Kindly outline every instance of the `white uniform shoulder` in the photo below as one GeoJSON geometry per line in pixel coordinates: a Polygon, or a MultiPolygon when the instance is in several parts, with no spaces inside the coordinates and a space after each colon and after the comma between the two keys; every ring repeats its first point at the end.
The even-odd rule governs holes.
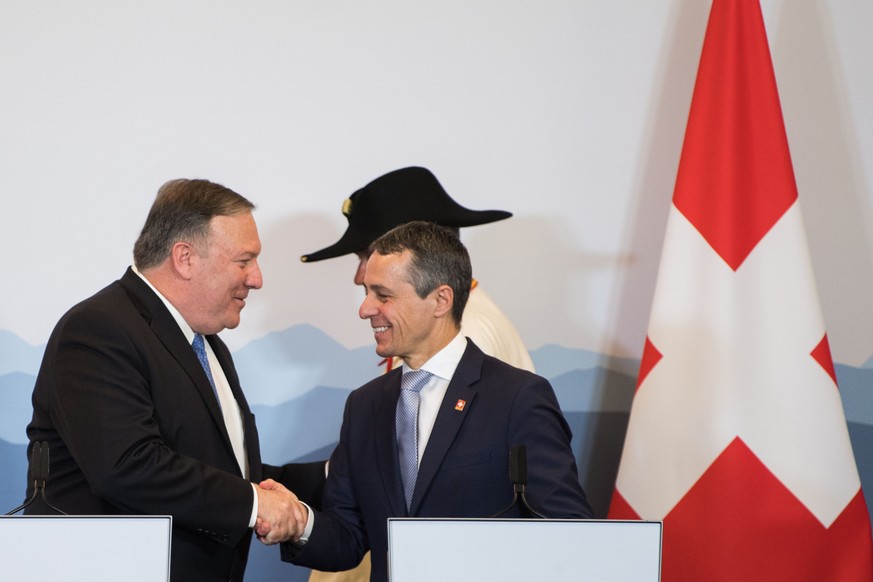
{"type": "Polygon", "coordinates": [[[530,371],[535,372],[533,363],[528,351],[514,325],[496,305],[485,291],[477,284],[472,290],[463,317],[461,329],[463,334],[473,340],[475,344],[487,354],[497,358],[513,366],[530,371]]]}

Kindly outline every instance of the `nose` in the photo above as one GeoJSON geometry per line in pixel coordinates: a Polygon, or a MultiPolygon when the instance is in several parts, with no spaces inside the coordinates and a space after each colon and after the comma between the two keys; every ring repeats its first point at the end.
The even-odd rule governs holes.
{"type": "Polygon", "coordinates": [[[253,289],[260,289],[263,285],[263,279],[261,270],[259,265],[257,259],[253,259],[249,266],[249,271],[246,278],[246,286],[253,289]]]}
{"type": "Polygon", "coordinates": [[[359,309],[359,317],[362,319],[368,319],[374,316],[378,311],[375,306],[375,302],[371,298],[369,293],[367,293],[359,309]]]}

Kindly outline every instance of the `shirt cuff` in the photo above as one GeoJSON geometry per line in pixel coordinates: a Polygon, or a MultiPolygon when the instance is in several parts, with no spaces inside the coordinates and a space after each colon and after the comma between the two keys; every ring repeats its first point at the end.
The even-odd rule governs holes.
{"type": "Polygon", "coordinates": [[[257,487],[253,482],[252,484],[253,500],[252,505],[252,509],[249,523],[248,527],[253,528],[256,523],[258,512],[258,500],[257,487]]]}
{"type": "Polygon", "coordinates": [[[312,509],[305,503],[301,501],[300,503],[304,505],[307,509],[307,522],[304,531],[300,537],[295,544],[302,546],[308,542],[312,532],[314,525],[314,513],[312,509]]]}

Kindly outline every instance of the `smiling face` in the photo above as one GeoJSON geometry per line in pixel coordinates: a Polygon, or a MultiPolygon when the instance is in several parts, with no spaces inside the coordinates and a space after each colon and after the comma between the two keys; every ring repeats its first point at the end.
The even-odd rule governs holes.
{"type": "Polygon", "coordinates": [[[358,313],[361,318],[370,320],[376,342],[376,353],[383,357],[400,357],[410,366],[417,369],[452,339],[457,332],[448,314],[451,306],[451,290],[445,285],[438,287],[423,298],[418,295],[409,280],[407,271],[411,257],[409,250],[404,252],[385,255],[374,253],[368,260],[364,281],[366,295],[358,313]],[[446,306],[448,289],[448,309],[446,306]]]}
{"type": "Polygon", "coordinates": [[[194,331],[204,334],[215,334],[226,328],[233,329],[240,324],[240,313],[250,290],[262,288],[262,275],[257,260],[261,247],[256,224],[250,212],[228,216],[216,216],[211,219],[207,245],[193,245],[189,294],[190,313],[185,316],[194,331]]]}

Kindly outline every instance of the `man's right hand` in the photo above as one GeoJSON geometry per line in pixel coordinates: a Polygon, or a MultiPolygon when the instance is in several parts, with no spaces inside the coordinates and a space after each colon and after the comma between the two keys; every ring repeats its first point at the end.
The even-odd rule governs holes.
{"type": "Polygon", "coordinates": [[[260,483],[256,488],[258,496],[258,514],[255,529],[258,539],[266,545],[270,545],[291,540],[296,542],[304,531],[307,522],[308,512],[306,506],[299,501],[296,495],[275,480],[269,479],[260,483]]]}

